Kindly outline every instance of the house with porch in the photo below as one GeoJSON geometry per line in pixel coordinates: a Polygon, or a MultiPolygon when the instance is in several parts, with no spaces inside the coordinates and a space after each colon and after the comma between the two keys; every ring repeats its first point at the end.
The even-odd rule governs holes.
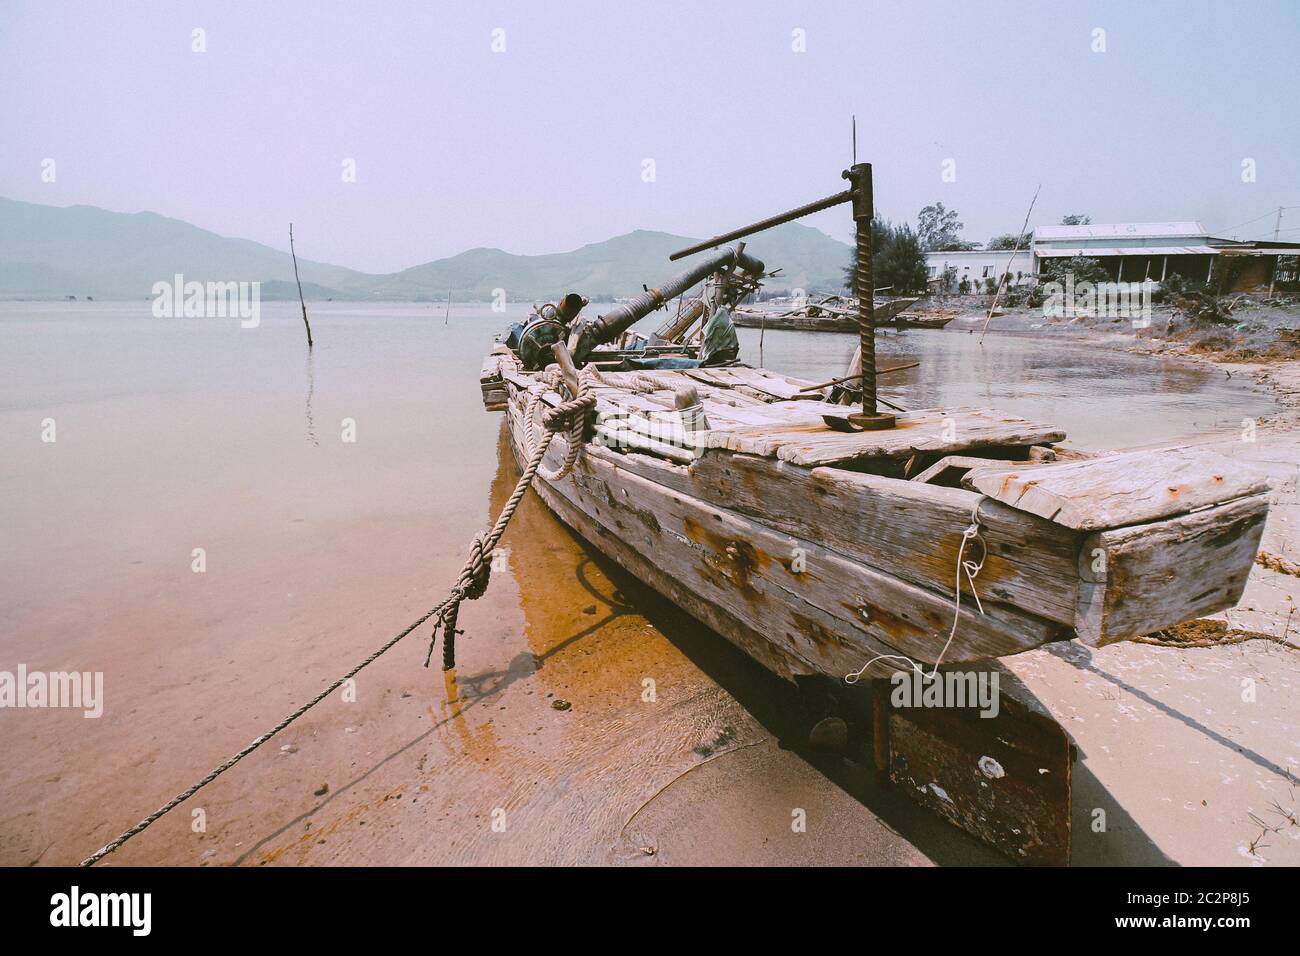
{"type": "Polygon", "coordinates": [[[1146,279],[1161,281],[1173,271],[1190,280],[1203,281],[1209,278],[1217,251],[1210,243],[1210,236],[1202,224],[1195,221],[1036,226],[1031,247],[1035,262],[1035,273],[1041,273],[1051,259],[1083,256],[1097,259],[1111,280],[1140,282],[1146,279]]]}
{"type": "Polygon", "coordinates": [[[931,281],[938,281],[948,267],[957,269],[957,281],[966,276],[974,288],[984,288],[984,278],[1008,273],[1012,283],[1040,275],[1053,259],[1084,257],[1096,259],[1113,282],[1161,281],[1176,273],[1189,280],[1205,281],[1218,274],[1225,279],[1228,291],[1270,288],[1280,279],[1295,280],[1300,245],[1293,242],[1245,241],[1213,237],[1201,222],[1189,221],[1035,226],[1029,249],[1013,255],[1007,251],[932,252],[925,254],[931,281]]]}

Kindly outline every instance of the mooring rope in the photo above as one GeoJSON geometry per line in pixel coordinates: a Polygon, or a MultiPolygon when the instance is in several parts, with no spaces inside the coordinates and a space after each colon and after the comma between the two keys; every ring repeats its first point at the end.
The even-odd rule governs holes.
{"type": "MultiPolygon", "coordinates": [[[[595,407],[594,376],[584,369],[579,376],[578,394],[545,412],[541,419],[547,433],[534,445],[534,412],[539,395],[532,395],[525,408],[524,444],[530,455],[528,463],[514,490],[493,527],[486,533],[479,533],[472,542],[470,555],[444,606],[438,610],[425,660],[427,668],[440,630],[444,631],[443,670],[453,669],[455,660],[456,623],[461,602],[466,599],[476,600],[487,590],[491,569],[491,556],[529,486],[539,472],[548,483],[561,479],[571,471],[583,446],[587,415],[595,407]],[[560,469],[542,471],[542,461],[556,433],[564,427],[569,422],[568,451],[560,469]]],[[[540,377],[543,383],[557,389],[562,385],[558,370],[548,368],[540,377]]]]}
{"type": "MultiPolygon", "coordinates": [[[[579,375],[579,394],[547,411],[542,417],[546,434],[532,450],[528,464],[493,527],[487,533],[479,532],[472,541],[469,559],[447,597],[386,642],[317,695],[188,788],[81,862],[79,866],[88,868],[120,847],[263,745],[430,619],[436,617],[425,662],[427,668],[439,628],[447,629],[444,644],[444,671],[454,667],[454,644],[457,631],[455,626],[460,603],[466,599],[475,600],[486,591],[490,575],[490,556],[536,474],[553,437],[568,422],[570,429],[570,448],[562,474],[567,474],[580,451],[588,414],[596,405],[592,376],[585,371],[579,375]]],[[[542,378],[548,385],[559,388],[558,372],[552,377],[549,368],[542,378]]]]}
{"type": "Polygon", "coordinates": [[[196,783],[172,799],[80,863],[82,867],[91,866],[103,857],[119,848],[131,838],[142,832],[164,815],[188,799],[312,708],[405,637],[414,631],[451,601],[450,597],[423,615],[372,653],[310,701],[283,719],[270,730],[253,740],[250,744],[217,767],[196,783]]]}
{"type": "MultiPolygon", "coordinates": [[[[595,407],[594,372],[585,369],[579,373],[577,394],[546,411],[541,418],[547,432],[539,442],[534,443],[534,417],[539,395],[531,396],[525,408],[524,444],[529,453],[529,460],[511,495],[492,528],[486,533],[481,532],[474,538],[468,559],[444,606],[438,610],[425,660],[427,668],[440,630],[444,630],[443,670],[451,670],[455,663],[456,624],[460,605],[463,600],[477,600],[486,590],[490,577],[492,555],[525,493],[538,473],[549,483],[561,479],[571,471],[584,444],[588,413],[595,407]],[[568,448],[564,462],[558,470],[542,470],[542,461],[555,435],[567,423],[569,428],[568,448]]],[[[549,367],[538,377],[542,383],[557,390],[564,385],[558,368],[549,367]]]]}
{"type": "Polygon", "coordinates": [[[931,679],[935,676],[956,635],[960,619],[962,588],[962,573],[966,574],[969,587],[978,609],[983,614],[982,604],[975,587],[975,580],[982,568],[987,556],[987,549],[983,542],[979,520],[979,508],[984,499],[980,497],[976,502],[972,511],[971,524],[964,530],[957,555],[953,622],[946,642],[937,658],[930,674],[925,676],[923,666],[908,656],[887,654],[874,657],[857,671],[849,673],[844,679],[847,684],[856,684],[874,663],[881,660],[893,660],[906,662],[915,672],[931,679]],[[978,539],[983,550],[978,562],[964,559],[967,544],[978,539]]]}
{"type": "MultiPolygon", "coordinates": [[[[536,425],[536,410],[542,403],[542,393],[538,392],[531,395],[526,405],[524,415],[524,445],[531,459],[536,458],[539,463],[537,471],[548,482],[558,481],[570,473],[576,462],[585,441],[586,411],[595,406],[595,398],[591,383],[600,381],[597,371],[584,369],[579,375],[579,395],[544,413],[542,424],[547,431],[546,444],[559,428],[558,421],[569,418],[568,447],[564,461],[559,468],[554,470],[542,468],[539,464],[546,451],[537,452],[536,425]],[[573,414],[580,409],[584,414],[573,414]]],[[[563,379],[557,367],[551,365],[539,375],[539,380],[553,390],[563,387],[563,379]]]]}

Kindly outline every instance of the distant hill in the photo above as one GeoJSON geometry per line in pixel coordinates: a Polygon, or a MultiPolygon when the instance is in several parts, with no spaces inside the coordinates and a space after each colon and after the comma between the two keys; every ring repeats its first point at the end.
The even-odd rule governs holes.
{"type": "MultiPolygon", "coordinates": [[[[261,299],[267,301],[292,300],[296,301],[299,297],[297,284],[292,280],[276,280],[263,280],[259,291],[261,299]]],[[[303,298],[309,301],[332,299],[346,299],[354,297],[340,289],[325,286],[304,280],[302,284],[303,298]]]]}
{"type": "MultiPolygon", "coordinates": [[[[89,206],[57,207],[0,199],[0,298],[60,299],[69,295],[114,298],[148,298],[154,283],[180,273],[189,281],[260,281],[266,299],[293,298],[297,295],[290,254],[249,240],[224,237],[184,222],[151,213],[121,214],[89,206]]],[[[368,274],[338,266],[298,259],[305,295],[313,299],[443,300],[450,290],[456,299],[490,299],[494,289],[503,288],[511,300],[550,300],[567,291],[577,291],[596,300],[628,295],[671,275],[687,264],[668,262],[669,253],[697,240],[660,232],[640,230],[567,252],[528,256],[482,247],[389,274],[368,274]]],[[[782,273],[765,288],[839,289],[851,248],[815,229],[793,222],[748,239],[748,250],[782,273]]]]}
{"type": "MultiPolygon", "coordinates": [[[[90,206],[57,207],[0,199],[0,296],[7,298],[59,298],[70,295],[110,298],[143,298],[149,296],[154,283],[182,273],[188,281],[294,281],[290,254],[248,240],[224,237],[184,222],[147,212],[126,215],[90,206]]],[[[352,270],[299,259],[303,281],[335,289],[363,284],[367,276],[352,270]]]]}
{"type": "MultiPolygon", "coordinates": [[[[586,245],[569,252],[529,256],[512,254],[498,249],[479,248],[381,277],[374,288],[380,297],[412,299],[445,297],[448,287],[459,297],[489,299],[494,288],[505,288],[510,298],[551,299],[565,291],[577,291],[594,299],[630,295],[683,269],[690,262],[669,263],[669,253],[698,241],[694,238],[653,231],[639,230],[601,242],[586,245]]],[[[843,283],[843,269],[850,259],[850,247],[810,227],[790,223],[749,239],[747,248],[771,269],[782,268],[781,274],[766,284],[765,288],[839,289],[843,283]]]]}

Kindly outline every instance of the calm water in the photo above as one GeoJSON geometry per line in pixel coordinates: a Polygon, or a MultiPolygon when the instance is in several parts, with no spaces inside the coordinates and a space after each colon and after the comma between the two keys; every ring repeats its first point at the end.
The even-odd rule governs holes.
{"type": "MultiPolygon", "coordinates": [[[[1251,388],[1242,375],[1230,380],[1223,371],[1073,342],[990,332],[980,347],[978,335],[963,331],[908,330],[876,334],[880,368],[919,360],[920,367],[880,377],[880,394],[906,408],[958,405],[989,407],[1062,428],[1074,445],[1091,450],[1117,449],[1155,442],[1239,430],[1243,418],[1267,415],[1277,409],[1269,397],[1251,388]]],[[[842,374],[857,343],[854,335],[768,331],[763,340],[763,360],[767,367],[821,382],[842,374]]],[[[758,364],[759,329],[740,329],[743,359],[758,364]]]]}
{"type": "MultiPolygon", "coordinates": [[[[445,594],[472,536],[506,500],[516,476],[501,443],[501,417],[482,411],[477,376],[486,347],[511,316],[459,304],[445,326],[442,305],[321,303],[311,307],[316,346],[309,359],[294,304],[264,303],[260,328],[244,330],[233,320],[155,320],[141,303],[0,304],[0,622],[0,668],[103,671],[106,715],[89,721],[70,711],[4,711],[0,726],[0,864],[74,863],[258,734],[445,594]],[[57,441],[40,440],[51,419],[57,441]]],[[[457,676],[422,669],[425,633],[410,638],[360,675],[358,703],[325,702],[276,743],[223,778],[202,794],[214,824],[207,838],[195,838],[183,813],[164,819],[123,853],[122,862],[595,862],[623,839],[626,822],[716,740],[761,743],[765,732],[749,715],[774,693],[715,639],[607,576],[531,496],[508,531],[509,567],[494,574],[487,597],[464,608],[457,676]],[[672,706],[651,713],[639,697],[646,673],[672,689],[672,706]],[[512,806],[510,841],[481,826],[492,806],[512,806]],[[553,697],[574,701],[572,711],[553,710],[553,697]],[[708,674],[727,674],[725,692],[708,674]]],[[[1070,345],[990,335],[983,350],[964,333],[907,332],[880,338],[883,355],[923,362],[887,389],[902,405],[988,404],[1059,425],[1083,446],[1119,446],[1237,427],[1242,417],[1271,410],[1264,398],[1219,374],[1070,345]]],[[[744,812],[702,814],[700,820],[745,819],[761,805],[788,821],[786,796],[846,822],[848,837],[773,845],[774,861],[913,858],[902,840],[880,832],[867,810],[773,746],[762,764],[730,763],[725,787],[744,812]]],[[[840,374],[853,346],[852,336],[767,332],[763,348],[767,366],[818,380],[840,374]]],[[[682,860],[769,841],[718,838],[712,821],[690,830],[668,810],[682,860]]],[[[926,852],[943,859],[957,840],[939,821],[917,821],[908,840],[939,827],[926,852]]],[[[747,360],[757,362],[757,330],[740,330],[747,360]]]]}

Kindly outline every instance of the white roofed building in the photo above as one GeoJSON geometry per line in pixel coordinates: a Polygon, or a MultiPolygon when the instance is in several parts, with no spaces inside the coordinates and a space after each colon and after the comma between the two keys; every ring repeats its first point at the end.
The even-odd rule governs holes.
{"type": "Polygon", "coordinates": [[[1052,260],[1082,256],[1097,259],[1112,281],[1160,281],[1176,273],[1189,280],[1206,281],[1221,268],[1233,269],[1228,285],[1233,290],[1270,286],[1279,273],[1279,257],[1284,257],[1283,274],[1295,273],[1292,257],[1300,255],[1300,247],[1294,243],[1233,240],[1213,237],[1198,220],[1158,222],[1036,226],[1029,249],[1012,257],[1009,251],[932,252],[925,254],[931,281],[937,280],[947,267],[957,268],[957,279],[970,278],[973,289],[983,290],[986,277],[1008,271],[1013,282],[1020,276],[1040,275],[1052,260]]]}
{"type": "Polygon", "coordinates": [[[958,285],[962,279],[967,279],[972,291],[982,292],[987,290],[987,283],[991,279],[997,284],[1004,272],[1008,273],[1008,284],[1021,284],[1031,282],[1036,271],[1032,253],[1026,248],[1014,253],[1010,250],[941,251],[926,254],[928,281],[935,282],[941,280],[943,273],[950,268],[955,271],[953,282],[958,285]]]}
{"type": "Polygon", "coordinates": [[[1035,227],[1032,245],[1036,272],[1041,272],[1049,259],[1082,256],[1098,259],[1111,278],[1117,281],[1163,280],[1171,269],[1189,279],[1204,280],[1208,277],[1218,250],[1210,244],[1211,236],[1199,221],[1172,221],[1172,222],[1065,225],[1048,225],[1035,227]]]}

